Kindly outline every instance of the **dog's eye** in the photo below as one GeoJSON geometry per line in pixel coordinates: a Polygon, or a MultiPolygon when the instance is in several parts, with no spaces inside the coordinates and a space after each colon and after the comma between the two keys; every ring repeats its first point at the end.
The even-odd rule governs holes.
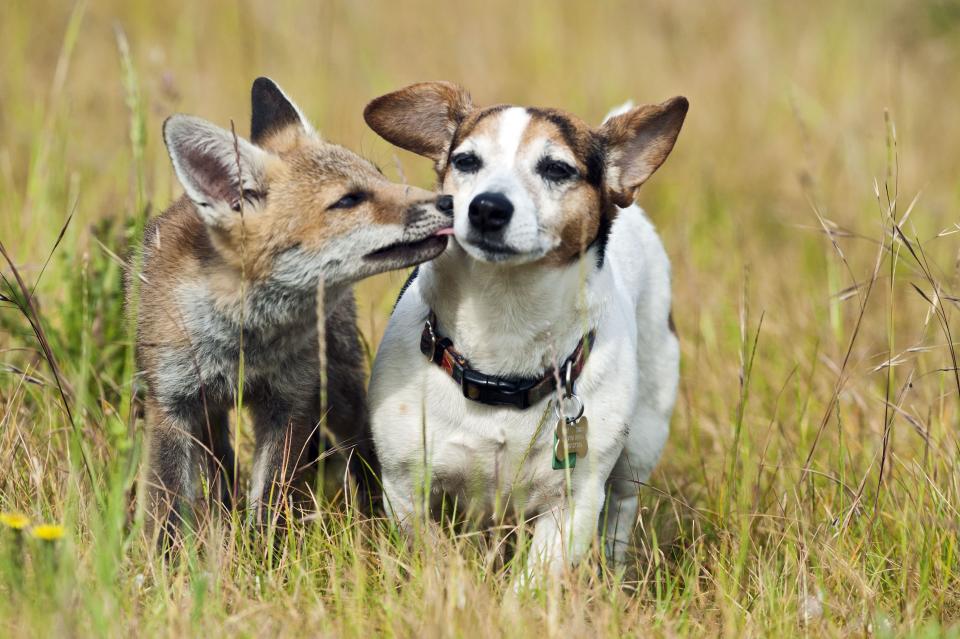
{"type": "Polygon", "coordinates": [[[368,199],[368,193],[357,191],[345,195],[327,208],[330,209],[349,209],[355,207],[368,199]]]}
{"type": "Polygon", "coordinates": [[[482,163],[481,159],[475,154],[471,152],[455,154],[451,160],[451,162],[458,171],[465,173],[474,173],[480,170],[482,163]]]}
{"type": "Polygon", "coordinates": [[[555,182],[561,182],[571,179],[577,175],[577,170],[573,167],[565,162],[547,159],[542,159],[537,166],[537,171],[544,179],[555,182]]]}

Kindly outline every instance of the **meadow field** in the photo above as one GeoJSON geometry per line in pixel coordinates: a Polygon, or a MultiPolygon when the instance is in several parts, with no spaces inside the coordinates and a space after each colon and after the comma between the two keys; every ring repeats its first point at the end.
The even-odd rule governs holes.
{"type": "MultiPolygon", "coordinates": [[[[536,2],[497,0],[474,3],[375,0],[263,1],[3,0],[0,4],[0,597],[0,637],[265,636],[373,637],[868,636],[960,637],[960,383],[954,334],[960,332],[960,5],[958,0],[845,2],[536,2]],[[433,185],[430,162],[392,148],[364,126],[361,109],[372,97],[417,80],[446,79],[466,85],[480,105],[501,102],[563,107],[597,123],[613,105],[686,95],[692,106],[675,151],[639,195],[673,259],[674,314],[682,346],[681,388],[665,456],[641,493],[642,509],[631,566],[618,571],[598,557],[541,589],[513,591],[508,529],[478,533],[426,525],[409,548],[384,521],[363,518],[339,500],[333,476],[319,512],[274,545],[258,543],[239,512],[212,518],[176,561],[165,562],[143,533],[143,427],[133,409],[132,328],[121,303],[124,260],[149,219],[180,195],[160,134],[163,118],[182,111],[248,132],[250,83],[260,74],[275,78],[327,137],[371,157],[393,179],[433,185]]],[[[359,286],[360,326],[373,354],[405,273],[375,277],[359,286]]],[[[251,434],[240,421],[240,458],[249,458],[251,434]]]]}

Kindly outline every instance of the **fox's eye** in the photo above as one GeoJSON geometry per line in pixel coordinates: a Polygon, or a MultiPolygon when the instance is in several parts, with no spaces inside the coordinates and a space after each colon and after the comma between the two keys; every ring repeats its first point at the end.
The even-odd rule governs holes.
{"type": "MultiPolygon", "coordinates": [[[[242,189],[242,200],[246,202],[250,205],[254,205],[265,197],[265,193],[260,191],[249,189],[242,189]]],[[[236,212],[242,211],[242,203],[239,198],[231,203],[231,209],[236,212]]]]}
{"type": "Polygon", "coordinates": [[[570,179],[576,176],[577,172],[576,168],[562,161],[544,158],[537,164],[537,171],[544,179],[554,182],[562,182],[570,179]]]}
{"type": "Polygon", "coordinates": [[[328,207],[328,209],[347,209],[355,207],[368,199],[368,193],[357,191],[359,192],[352,192],[344,196],[328,207]]]}
{"type": "Polygon", "coordinates": [[[467,152],[457,154],[452,157],[451,162],[456,169],[457,170],[464,173],[474,173],[480,170],[483,164],[480,158],[475,154],[471,152],[467,152]]]}

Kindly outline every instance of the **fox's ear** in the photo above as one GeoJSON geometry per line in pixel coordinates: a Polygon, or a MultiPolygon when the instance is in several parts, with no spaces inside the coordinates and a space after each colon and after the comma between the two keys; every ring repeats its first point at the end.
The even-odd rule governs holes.
{"type": "Polygon", "coordinates": [[[459,125],[473,109],[470,95],[461,87],[452,83],[436,81],[415,84],[377,98],[370,102],[364,110],[364,119],[373,130],[386,140],[402,148],[427,157],[439,162],[445,155],[459,125]]]}
{"type": "Polygon", "coordinates": [[[163,127],[164,139],[177,176],[187,195],[194,203],[201,216],[209,226],[226,227],[237,217],[244,199],[249,205],[259,205],[265,197],[267,189],[265,174],[269,155],[246,140],[199,118],[176,114],[166,120],[163,127]]]}
{"type": "Polygon", "coordinates": [[[606,143],[607,157],[606,166],[607,174],[606,183],[612,194],[613,202],[622,208],[632,204],[637,190],[665,160],[673,148],[688,110],[688,100],[683,97],[675,97],[657,105],[645,105],[611,113],[599,130],[606,143]]]}
{"type": "Polygon", "coordinates": [[[312,134],[314,129],[294,102],[290,100],[274,81],[266,77],[259,77],[254,81],[251,91],[252,112],[251,125],[251,142],[259,145],[271,134],[291,126],[298,126],[304,133],[312,134]]]}

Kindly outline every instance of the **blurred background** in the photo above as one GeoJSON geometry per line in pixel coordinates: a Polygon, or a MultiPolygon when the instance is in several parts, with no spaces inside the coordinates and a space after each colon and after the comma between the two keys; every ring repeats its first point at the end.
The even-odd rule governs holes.
{"type": "MultiPolygon", "coordinates": [[[[7,302],[0,303],[0,416],[0,460],[15,472],[0,479],[0,503],[27,511],[64,512],[64,457],[75,459],[80,441],[94,458],[110,459],[137,440],[129,406],[132,361],[122,301],[122,261],[147,220],[180,194],[161,141],[161,122],[173,112],[192,113],[247,134],[251,81],[269,74],[296,100],[325,136],[369,156],[393,179],[432,186],[430,162],[390,147],[365,127],[360,113],[368,100],[414,81],[441,79],[463,83],[479,105],[504,102],[565,108],[595,123],[622,101],[657,102],[682,93],[692,105],[674,153],[638,196],[659,229],[674,266],[674,311],[683,349],[681,392],[670,442],[645,498],[644,520],[670,562],[688,561],[725,595],[702,600],[708,618],[719,607],[734,620],[769,589],[740,574],[767,574],[771,583],[805,583],[810,569],[826,591],[852,594],[850,609],[880,597],[887,609],[955,618],[960,609],[955,548],[960,377],[954,352],[960,237],[960,0],[547,2],[499,0],[472,3],[380,0],[258,1],[1,0],[0,5],[0,239],[34,293],[40,320],[79,414],[66,420],[30,323],[7,302]],[[70,443],[60,435],[71,428],[83,435],[70,443]],[[841,524],[858,534],[833,536],[841,524]],[[928,553],[911,552],[919,537],[928,553]],[[771,546],[783,551],[768,562],[771,546]]],[[[360,327],[374,349],[405,273],[393,273],[360,285],[360,327]]],[[[757,607],[780,615],[783,600],[773,595],[757,607]]]]}
{"type": "MultiPolygon", "coordinates": [[[[906,199],[923,190],[914,221],[924,238],[953,223],[960,186],[955,168],[960,119],[954,115],[960,87],[960,4],[953,0],[925,2],[513,2],[476,3],[357,1],[86,2],[6,0],[0,7],[0,191],[2,203],[0,234],[27,269],[49,251],[50,233],[77,204],[71,237],[87,247],[89,225],[106,216],[126,216],[137,206],[126,81],[133,72],[143,117],[145,200],[157,212],[179,194],[159,135],[162,120],[173,112],[195,113],[226,127],[232,119],[241,133],[248,129],[250,83],[258,74],[273,76],[302,107],[326,136],[370,156],[390,174],[424,186],[433,183],[428,162],[391,148],[365,127],[360,112],[370,98],[416,80],[445,79],[464,84],[479,104],[503,102],[563,107],[595,122],[621,101],[654,102],[679,93],[688,96],[693,107],[673,156],[639,198],[662,231],[677,270],[678,312],[686,325],[705,308],[721,305],[746,265],[792,277],[812,270],[824,278],[830,253],[820,236],[799,226],[817,226],[812,204],[833,222],[867,233],[878,230],[873,180],[886,172],[884,111],[889,109],[900,141],[900,183],[906,199]],[[129,42],[131,69],[123,70],[117,36],[129,42]]],[[[763,298],[765,307],[799,311],[815,300],[784,277],[763,298]]]]}

